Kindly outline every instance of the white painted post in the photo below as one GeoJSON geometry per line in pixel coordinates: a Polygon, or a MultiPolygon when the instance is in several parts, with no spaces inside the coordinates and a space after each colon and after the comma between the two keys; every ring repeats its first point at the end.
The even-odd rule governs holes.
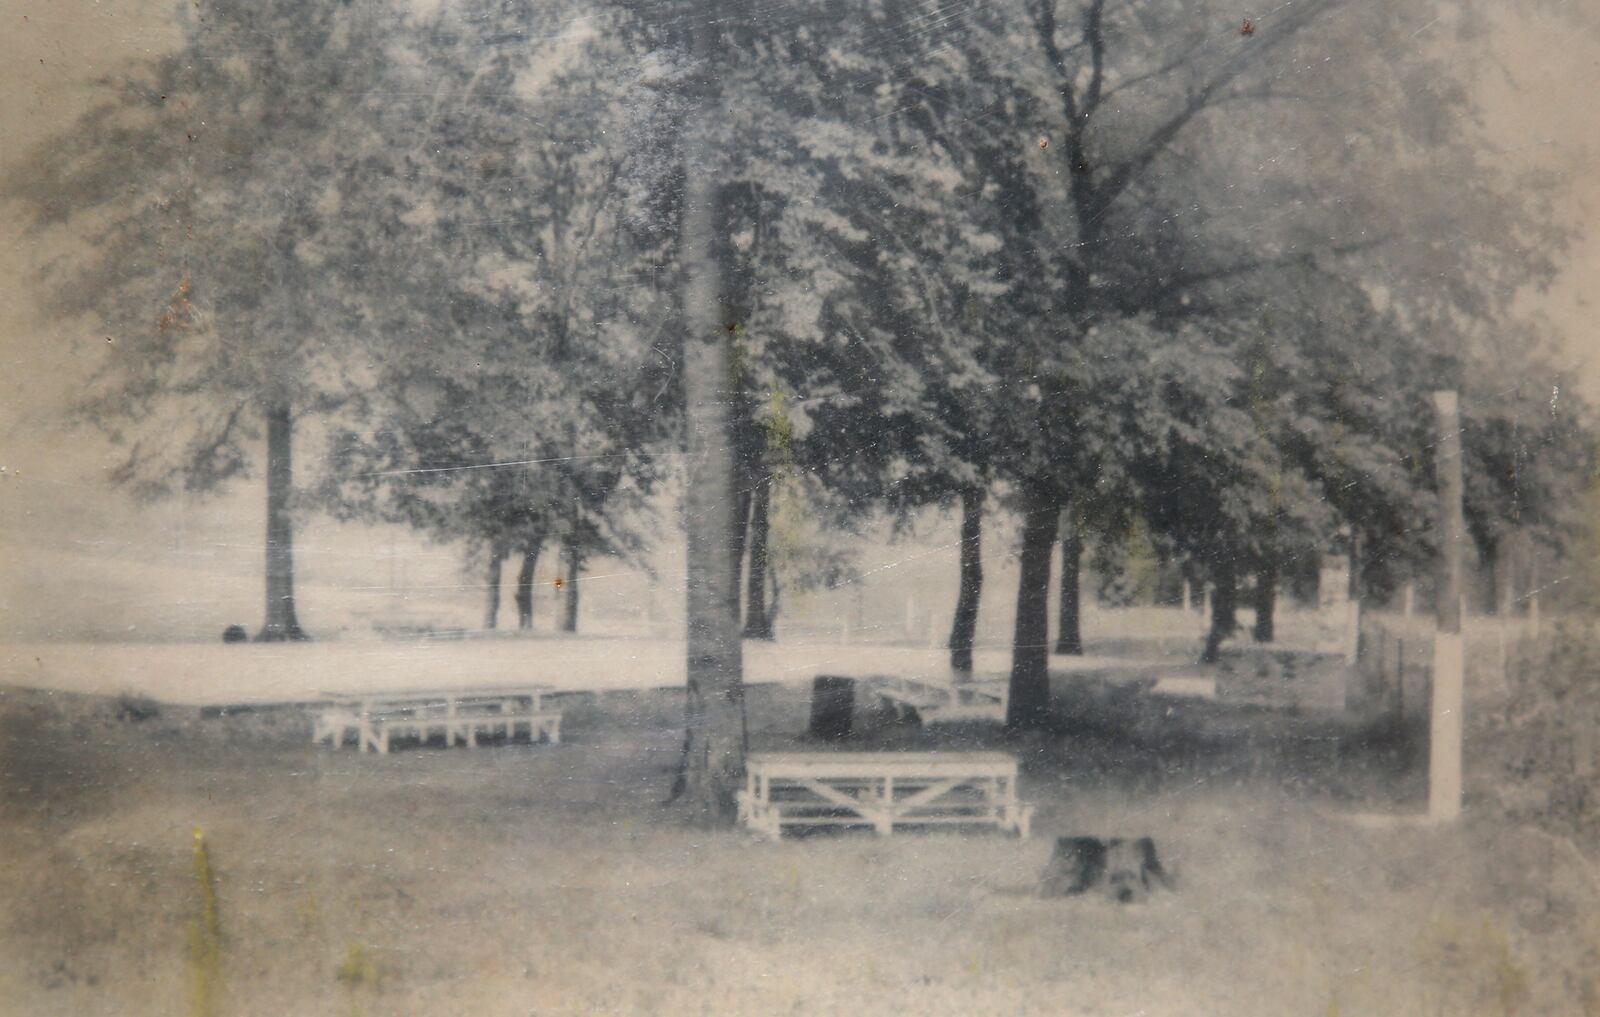
{"type": "Polygon", "coordinates": [[[1408,581],[1403,588],[1403,617],[1408,620],[1411,619],[1414,613],[1415,599],[1415,581],[1408,581]]]}
{"type": "Polygon", "coordinates": [[[1437,510],[1437,527],[1439,551],[1430,730],[1429,818],[1436,821],[1452,821],[1459,817],[1462,804],[1462,773],[1464,682],[1461,592],[1462,588],[1463,482],[1458,400],[1456,391],[1440,391],[1433,393],[1438,429],[1437,459],[1439,498],[1437,510]]]}
{"type": "Polygon", "coordinates": [[[1193,602],[1192,582],[1186,579],[1183,583],[1183,608],[1186,613],[1192,613],[1194,609],[1193,602]]]}

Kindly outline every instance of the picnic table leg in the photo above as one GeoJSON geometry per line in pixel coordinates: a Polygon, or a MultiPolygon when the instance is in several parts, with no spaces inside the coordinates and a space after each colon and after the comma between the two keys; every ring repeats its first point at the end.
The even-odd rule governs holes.
{"type": "Polygon", "coordinates": [[[894,814],[893,798],[894,786],[894,777],[885,777],[878,808],[874,817],[874,825],[877,833],[882,836],[887,836],[892,833],[894,814]]]}
{"type": "Polygon", "coordinates": [[[1031,822],[1033,807],[1020,801],[1017,794],[1015,781],[1008,779],[1005,783],[1005,807],[1003,817],[1004,827],[1015,832],[1020,839],[1028,839],[1031,834],[1031,822]]]}
{"type": "Polygon", "coordinates": [[[753,772],[747,771],[745,786],[737,798],[738,820],[741,824],[753,827],[756,813],[756,779],[753,772]]]}

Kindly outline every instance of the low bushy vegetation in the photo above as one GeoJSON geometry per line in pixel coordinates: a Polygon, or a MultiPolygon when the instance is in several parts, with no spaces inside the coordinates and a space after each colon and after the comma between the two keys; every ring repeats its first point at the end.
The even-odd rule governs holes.
{"type": "Polygon", "coordinates": [[[1528,646],[1514,657],[1507,671],[1504,703],[1481,713],[1481,750],[1469,753],[1469,762],[1507,817],[1573,840],[1593,858],[1600,852],[1600,769],[1595,758],[1600,741],[1600,635],[1590,626],[1573,623],[1561,626],[1552,638],[1528,646]]]}

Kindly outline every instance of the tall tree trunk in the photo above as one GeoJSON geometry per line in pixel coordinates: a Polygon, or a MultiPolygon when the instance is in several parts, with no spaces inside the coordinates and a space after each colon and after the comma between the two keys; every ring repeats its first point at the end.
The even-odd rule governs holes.
{"type": "Polygon", "coordinates": [[[1492,563],[1493,595],[1493,609],[1496,616],[1502,620],[1511,616],[1515,602],[1516,576],[1518,565],[1520,541],[1517,534],[1507,533],[1500,536],[1494,544],[1492,563]]]}
{"type": "Polygon", "coordinates": [[[1048,609],[1051,556],[1058,528],[1060,505],[1043,487],[1024,491],[1023,525],[1021,538],[1019,591],[1017,602],[1006,727],[1010,730],[1039,730],[1045,725],[1048,715],[1050,696],[1048,668],[1049,648],[1049,624],[1048,609]]]}
{"type": "Polygon", "coordinates": [[[293,423],[291,410],[287,403],[274,403],[266,408],[267,432],[267,509],[265,563],[265,623],[255,639],[259,641],[300,641],[308,638],[298,623],[294,601],[293,528],[289,505],[292,487],[292,449],[293,423]]]}
{"type": "Polygon", "coordinates": [[[734,480],[734,528],[728,545],[734,586],[734,608],[736,623],[741,615],[740,590],[744,574],[744,561],[749,538],[751,511],[753,501],[752,490],[746,479],[746,472],[740,468],[736,456],[731,461],[734,480]]]}
{"type": "Polygon", "coordinates": [[[1058,608],[1058,635],[1055,650],[1056,654],[1083,655],[1081,632],[1081,597],[1080,593],[1081,575],[1082,536],[1071,506],[1063,513],[1061,541],[1061,571],[1058,608]]]}
{"type": "Polygon", "coordinates": [[[487,575],[486,604],[483,627],[488,630],[494,630],[497,626],[501,595],[502,566],[506,551],[500,543],[492,542],[488,549],[489,557],[487,575]]]}
{"type": "Polygon", "coordinates": [[[1276,554],[1269,550],[1265,557],[1257,574],[1254,603],[1256,617],[1252,630],[1252,638],[1259,643],[1273,643],[1275,638],[1275,611],[1278,570],[1276,554]]]}
{"type": "Polygon", "coordinates": [[[1212,570],[1213,586],[1211,621],[1200,663],[1215,663],[1219,657],[1221,643],[1235,634],[1237,627],[1237,576],[1236,563],[1230,552],[1220,557],[1212,570]]]}
{"type": "Polygon", "coordinates": [[[774,638],[773,618],[769,613],[766,596],[767,578],[770,568],[768,556],[769,514],[771,491],[771,478],[768,474],[758,482],[753,492],[749,530],[749,558],[746,593],[744,638],[770,640],[774,638]]]}
{"type": "Polygon", "coordinates": [[[564,547],[566,569],[565,592],[565,607],[562,630],[571,633],[577,633],[578,627],[580,602],[579,583],[582,561],[582,551],[574,542],[568,541],[564,547]]]}
{"type": "Polygon", "coordinates": [[[534,593],[535,577],[537,564],[542,548],[542,540],[534,540],[525,548],[518,574],[515,598],[518,610],[519,630],[528,631],[533,628],[535,598],[534,593]]]}
{"type": "Polygon", "coordinates": [[[719,246],[728,242],[716,154],[710,141],[713,116],[719,104],[718,61],[733,55],[722,52],[725,26],[720,9],[732,4],[713,3],[695,19],[692,57],[708,78],[690,89],[697,108],[686,118],[683,138],[684,198],[680,229],[680,263],[683,269],[684,371],[688,480],[685,498],[687,541],[687,643],[684,748],[671,796],[693,818],[708,825],[732,822],[736,814],[736,795],[743,782],[747,737],[735,543],[744,526],[735,497],[733,439],[728,410],[736,386],[731,345],[741,325],[726,310],[726,285],[719,260],[719,246]]]}
{"type": "Polygon", "coordinates": [[[1362,655],[1362,631],[1363,602],[1366,590],[1365,563],[1366,558],[1361,532],[1353,528],[1349,553],[1349,579],[1348,592],[1352,613],[1353,628],[1350,663],[1354,664],[1362,655]]]}
{"type": "Polygon", "coordinates": [[[770,596],[768,601],[767,614],[769,626],[775,628],[781,609],[781,586],[776,570],[769,569],[768,574],[770,582],[770,596]]]}
{"type": "Polygon", "coordinates": [[[973,486],[963,490],[961,496],[962,510],[959,553],[959,592],[948,645],[951,669],[961,675],[969,675],[973,668],[972,657],[983,579],[981,539],[985,492],[981,487],[973,486]]]}
{"type": "Polygon", "coordinates": [[[1349,601],[1358,602],[1364,597],[1364,558],[1361,532],[1352,530],[1348,555],[1348,573],[1347,594],[1349,601]]]}

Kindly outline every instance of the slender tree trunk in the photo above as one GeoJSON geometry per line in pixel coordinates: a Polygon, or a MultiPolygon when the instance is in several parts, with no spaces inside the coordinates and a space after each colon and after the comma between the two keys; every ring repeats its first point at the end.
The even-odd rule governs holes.
{"type": "Polygon", "coordinates": [[[1020,556],[1020,576],[1013,645],[1013,656],[1006,726],[1008,730],[1039,730],[1047,721],[1050,697],[1048,662],[1050,645],[1048,607],[1051,558],[1059,521],[1060,505],[1044,488],[1025,491],[1020,556]]]}
{"type": "Polygon", "coordinates": [[[948,645],[951,669],[960,675],[970,675],[973,668],[972,657],[983,579],[981,539],[985,492],[980,486],[963,489],[961,497],[962,511],[959,556],[959,592],[948,645]]]}
{"type": "Polygon", "coordinates": [[[768,552],[771,476],[764,476],[757,484],[753,493],[749,529],[749,558],[746,594],[744,638],[774,640],[773,618],[769,612],[766,596],[767,579],[770,569],[768,552]]]}
{"type": "Polygon", "coordinates": [[[1359,602],[1364,595],[1364,559],[1361,534],[1357,531],[1352,531],[1348,556],[1348,572],[1347,595],[1350,601],[1359,602]]]}
{"type": "Polygon", "coordinates": [[[528,631],[533,629],[535,599],[534,590],[537,563],[542,549],[542,540],[534,540],[524,551],[517,578],[515,597],[518,610],[519,630],[528,631]]]}
{"type": "Polygon", "coordinates": [[[1516,577],[1519,556],[1518,551],[1519,538],[1517,534],[1502,534],[1495,542],[1492,565],[1493,583],[1493,607],[1495,615],[1503,620],[1511,615],[1515,601],[1516,577]]]}
{"type": "Polygon", "coordinates": [[[1237,627],[1237,578],[1236,563],[1230,553],[1226,553],[1218,560],[1213,570],[1213,588],[1211,621],[1200,663],[1215,663],[1219,657],[1221,643],[1235,634],[1237,627]]]}
{"type": "Polygon", "coordinates": [[[1351,607],[1353,631],[1351,636],[1352,646],[1347,652],[1351,654],[1349,662],[1353,665],[1362,656],[1362,628],[1363,604],[1366,588],[1364,545],[1360,531],[1353,528],[1349,556],[1349,575],[1348,594],[1351,607]]]}
{"type": "Polygon", "coordinates": [[[696,110],[686,119],[683,143],[684,197],[680,231],[680,262],[683,268],[684,368],[688,478],[685,500],[687,540],[687,642],[684,749],[671,797],[695,819],[710,826],[731,822],[736,814],[736,795],[743,782],[747,737],[739,616],[738,568],[734,550],[745,521],[738,517],[729,408],[735,388],[731,345],[741,324],[726,311],[726,284],[719,265],[718,246],[728,240],[716,156],[710,140],[712,120],[718,105],[717,63],[732,55],[723,53],[724,3],[714,3],[695,20],[692,57],[709,79],[689,88],[696,110]]]}
{"type": "Polygon", "coordinates": [[[734,609],[736,623],[741,616],[740,591],[744,576],[744,562],[749,536],[753,492],[746,480],[746,472],[740,469],[736,459],[731,459],[734,479],[734,506],[735,522],[729,545],[734,593],[734,609]]]}
{"type": "Polygon", "coordinates": [[[580,548],[574,543],[569,541],[564,547],[566,570],[565,593],[565,607],[562,630],[571,633],[576,633],[578,628],[580,601],[579,580],[581,575],[582,555],[580,548]]]}
{"type": "Polygon", "coordinates": [[[291,409],[286,403],[274,403],[267,407],[267,510],[265,564],[265,623],[255,639],[259,641],[300,641],[308,638],[298,623],[294,602],[293,527],[289,504],[292,487],[292,449],[293,423],[291,409]]]}
{"type": "Polygon", "coordinates": [[[1276,554],[1268,552],[1257,574],[1254,604],[1256,616],[1251,637],[1258,643],[1273,643],[1275,638],[1275,610],[1278,573],[1276,554]]]}
{"type": "Polygon", "coordinates": [[[483,627],[488,630],[496,630],[501,599],[502,566],[506,551],[502,545],[497,542],[490,544],[488,551],[489,555],[487,581],[485,613],[483,627]]]}
{"type": "Polygon", "coordinates": [[[1057,654],[1080,655],[1084,653],[1081,635],[1081,572],[1082,536],[1070,506],[1063,514],[1061,541],[1061,571],[1058,608],[1058,636],[1055,648],[1057,654]]]}
{"type": "Polygon", "coordinates": [[[768,574],[770,582],[770,596],[768,602],[767,615],[769,626],[775,629],[776,624],[780,615],[781,605],[781,586],[776,570],[769,569],[768,574]]]}

